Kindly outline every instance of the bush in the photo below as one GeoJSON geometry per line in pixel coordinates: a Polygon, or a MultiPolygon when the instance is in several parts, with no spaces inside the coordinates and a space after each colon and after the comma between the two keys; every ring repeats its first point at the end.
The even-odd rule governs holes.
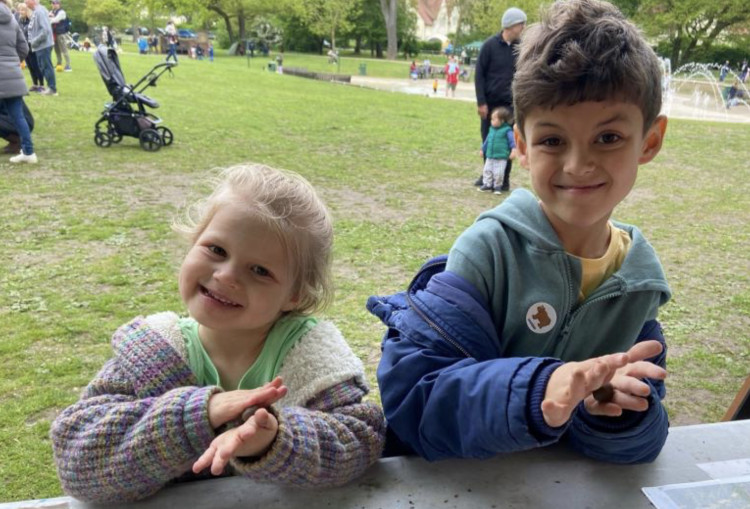
{"type": "MultiPolygon", "coordinates": [[[[709,47],[701,46],[697,47],[690,58],[690,61],[709,64],[713,63],[722,64],[728,60],[732,66],[738,68],[743,59],[747,58],[750,53],[750,49],[741,47],[716,44],[709,47]]],[[[671,41],[662,41],[657,45],[656,50],[657,54],[668,57],[671,55],[671,41]]],[[[675,62],[671,62],[674,70],[676,67],[675,62]]]]}
{"type": "Polygon", "coordinates": [[[418,45],[420,52],[437,52],[437,53],[441,52],[442,46],[441,41],[420,41],[418,45]]]}

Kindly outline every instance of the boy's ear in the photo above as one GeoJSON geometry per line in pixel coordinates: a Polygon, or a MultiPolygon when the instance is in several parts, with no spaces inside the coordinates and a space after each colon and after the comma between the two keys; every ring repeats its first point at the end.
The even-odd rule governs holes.
{"type": "Polygon", "coordinates": [[[524,168],[528,169],[527,160],[527,145],[519,128],[517,122],[513,127],[517,153],[519,162],[524,168]]]}
{"type": "Polygon", "coordinates": [[[641,155],[638,160],[638,164],[644,164],[650,162],[659,152],[662,146],[668,122],[667,117],[663,115],[659,115],[655,120],[653,124],[646,134],[643,145],[641,155]]]}

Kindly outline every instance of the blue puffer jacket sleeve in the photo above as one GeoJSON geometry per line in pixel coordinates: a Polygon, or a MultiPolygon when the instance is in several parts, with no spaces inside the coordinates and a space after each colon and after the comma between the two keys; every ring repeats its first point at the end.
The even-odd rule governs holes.
{"type": "Polygon", "coordinates": [[[389,327],[382,345],[383,351],[377,374],[383,406],[389,425],[399,438],[428,460],[456,457],[486,458],[496,454],[534,448],[557,441],[566,428],[550,429],[542,437],[530,430],[528,404],[537,378],[550,371],[549,366],[560,362],[546,358],[499,358],[496,332],[476,290],[463,279],[447,271],[434,275],[423,269],[407,292],[387,297],[370,297],[367,307],[389,327]],[[429,281],[422,290],[422,280],[429,281]]]}
{"type": "MultiPolygon", "coordinates": [[[[586,456],[600,460],[618,463],[636,463],[651,462],[657,457],[666,441],[669,425],[667,412],[661,402],[666,394],[664,380],[645,379],[651,387],[648,410],[643,412],[625,411],[621,417],[612,418],[593,416],[581,409],[576,413],[568,432],[568,439],[571,446],[586,456]]],[[[666,369],[666,343],[659,323],[655,319],[646,323],[638,337],[637,342],[653,339],[661,342],[663,349],[659,355],[648,360],[666,369]]]]}
{"type": "MultiPolygon", "coordinates": [[[[557,359],[537,357],[502,358],[495,329],[479,293],[467,282],[451,272],[442,272],[441,258],[424,266],[407,291],[385,297],[370,297],[366,306],[388,326],[382,345],[382,357],[377,372],[383,407],[390,429],[421,456],[429,460],[460,457],[486,458],[495,455],[548,445],[566,437],[573,448],[592,458],[619,463],[649,462],[657,456],[665,441],[668,425],[666,413],[661,403],[664,393],[664,381],[648,380],[652,387],[649,410],[645,412],[628,412],[619,418],[593,417],[580,407],[568,424],[552,429],[543,422],[540,406],[549,376],[562,362],[557,359]]],[[[664,342],[658,323],[651,320],[643,329],[638,340],[655,339],[664,342]]],[[[666,354],[665,350],[653,362],[664,367],[666,354]]]]}

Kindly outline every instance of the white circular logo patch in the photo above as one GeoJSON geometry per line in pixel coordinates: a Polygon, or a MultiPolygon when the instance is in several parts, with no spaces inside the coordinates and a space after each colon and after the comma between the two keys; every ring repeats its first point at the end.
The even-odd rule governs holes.
{"type": "Polygon", "coordinates": [[[543,302],[537,302],[530,306],[526,315],[526,321],[529,328],[533,333],[542,334],[548,332],[555,326],[557,319],[556,311],[550,304],[543,302]]]}

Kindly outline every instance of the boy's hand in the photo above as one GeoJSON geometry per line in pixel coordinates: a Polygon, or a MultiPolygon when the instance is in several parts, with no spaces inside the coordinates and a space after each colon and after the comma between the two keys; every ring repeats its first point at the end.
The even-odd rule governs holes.
{"type": "MultiPolygon", "coordinates": [[[[608,355],[579,362],[568,362],[557,368],[550,377],[541,406],[543,416],[546,423],[551,427],[558,427],[566,423],[579,403],[597,389],[611,380],[616,370],[628,364],[628,354],[621,354],[608,355]]],[[[608,404],[604,404],[603,408],[608,408],[608,404]]]]}
{"type": "Polygon", "coordinates": [[[215,429],[232,420],[239,418],[244,410],[251,406],[268,407],[285,396],[287,392],[287,387],[283,385],[282,378],[277,376],[274,380],[256,389],[248,390],[237,390],[213,394],[210,398],[208,404],[208,415],[211,426],[215,429]]]}
{"type": "Polygon", "coordinates": [[[643,411],[648,409],[648,397],[652,391],[648,383],[641,381],[645,378],[649,378],[662,380],[666,378],[668,372],[663,368],[645,360],[660,354],[663,348],[659,341],[650,340],[639,342],[628,351],[629,363],[616,370],[615,374],[609,382],[613,390],[611,396],[608,401],[598,401],[593,397],[587,397],[584,403],[587,411],[593,415],[620,415],[622,410],[643,411]]]}
{"type": "Polygon", "coordinates": [[[552,427],[559,427],[569,420],[578,403],[585,399],[585,406],[588,412],[594,415],[615,416],[621,415],[623,410],[643,411],[648,408],[647,398],[650,393],[650,387],[640,378],[651,378],[662,379],[666,377],[666,370],[646,360],[659,354],[662,350],[662,345],[658,341],[649,340],[638,343],[625,353],[607,355],[580,362],[571,362],[564,364],[555,370],[549,380],[542,405],[542,412],[546,423],[552,427]],[[597,402],[592,393],[606,384],[611,384],[613,391],[611,399],[597,402]]]}
{"type": "Polygon", "coordinates": [[[483,157],[484,159],[484,151],[480,149],[480,152],[479,150],[480,157],[483,157]]]}
{"type": "Polygon", "coordinates": [[[514,160],[517,159],[518,155],[518,153],[516,149],[515,148],[511,150],[509,157],[510,160],[514,160]]]}
{"type": "Polygon", "coordinates": [[[275,439],[278,431],[278,422],[275,416],[264,408],[260,408],[244,423],[240,426],[226,431],[214,439],[209,447],[193,465],[192,470],[196,474],[210,466],[210,470],[213,475],[221,475],[230,459],[237,456],[260,456],[266,452],[275,439]]]}

